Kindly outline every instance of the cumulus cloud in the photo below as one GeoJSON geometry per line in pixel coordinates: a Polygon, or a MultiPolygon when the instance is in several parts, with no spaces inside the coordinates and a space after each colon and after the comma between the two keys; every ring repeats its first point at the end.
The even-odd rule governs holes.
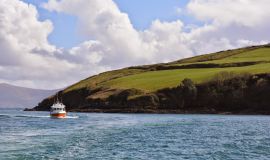
{"type": "Polygon", "coordinates": [[[136,30],[133,26],[127,14],[120,11],[116,4],[111,0],[94,0],[90,1],[84,0],[71,0],[67,1],[63,0],[62,1],[50,0],[42,6],[51,11],[62,12],[76,16],[79,18],[79,26],[82,33],[89,38],[97,39],[106,49],[106,54],[101,57],[100,65],[108,64],[112,67],[117,68],[132,65],[160,62],[164,62],[178,58],[190,56],[193,54],[180,42],[184,39],[182,32],[183,23],[179,20],[174,22],[161,22],[158,20],[154,21],[149,29],[141,32],[136,30]],[[119,63],[119,59],[121,59],[121,63],[119,63]]]}
{"type": "Polygon", "coordinates": [[[148,51],[148,46],[143,43],[139,34],[133,27],[127,14],[120,11],[115,3],[111,0],[93,0],[89,1],[85,0],[78,0],[60,1],[50,0],[48,3],[44,4],[44,8],[53,11],[62,12],[73,15],[78,17],[81,34],[82,34],[86,37],[96,39],[104,46],[103,50],[106,50],[106,54],[101,53],[102,59],[101,57],[100,65],[108,64],[112,67],[117,68],[129,65],[135,64],[146,63],[146,59],[151,59],[150,54],[145,53],[150,51],[148,51]],[[118,62],[121,58],[121,63],[118,62]]]}
{"type": "Polygon", "coordinates": [[[186,28],[189,26],[194,26],[194,24],[184,24],[180,19],[170,22],[154,20],[147,30],[139,31],[135,29],[127,14],[121,11],[113,0],[50,0],[42,5],[46,9],[52,12],[58,12],[76,16],[78,19],[78,29],[83,36],[88,40],[68,50],[56,47],[48,42],[48,35],[53,31],[53,25],[50,20],[40,21],[36,7],[17,0],[0,0],[0,47],[1,51],[0,56],[0,81],[25,85],[40,88],[52,88],[63,87],[89,76],[103,71],[135,65],[172,61],[185,57],[189,57],[194,55],[235,48],[250,45],[261,44],[269,42],[270,33],[268,30],[270,23],[266,21],[270,16],[268,8],[269,0],[260,0],[256,1],[250,0],[191,0],[182,12],[187,11],[189,15],[205,24],[201,26],[191,27],[187,32],[186,28]]]}
{"type": "Polygon", "coordinates": [[[36,20],[38,14],[35,7],[32,5],[27,5],[22,2],[13,0],[7,1],[9,0],[1,0],[0,7],[0,46],[2,55],[0,60],[1,64],[10,65],[14,65],[18,64],[23,63],[22,59],[23,57],[21,52],[30,51],[35,49],[38,50],[46,50],[51,52],[55,49],[54,46],[50,45],[47,40],[47,36],[52,30],[52,23],[49,21],[40,22],[36,20]],[[32,32],[34,31],[40,31],[38,32],[32,32]]]}
{"type": "Polygon", "coordinates": [[[205,25],[201,27],[195,29],[191,31],[190,35],[196,42],[200,41],[199,44],[195,42],[194,46],[200,46],[196,49],[196,53],[203,53],[216,51],[218,50],[236,48],[251,45],[265,44],[265,43],[269,42],[270,33],[268,29],[270,27],[270,23],[266,20],[270,18],[270,11],[267,9],[270,4],[270,1],[264,0],[259,0],[255,1],[249,0],[191,0],[187,6],[187,11],[196,18],[201,21],[205,23],[205,25]]]}
{"type": "Polygon", "coordinates": [[[17,0],[0,0],[0,50],[1,48],[0,57],[0,73],[2,82],[10,82],[14,84],[17,84],[40,88],[52,88],[63,87],[69,83],[74,82],[74,78],[67,76],[69,74],[73,75],[78,66],[73,63],[68,62],[65,58],[61,59],[56,56],[62,52],[54,46],[49,43],[47,39],[53,28],[52,22],[48,20],[42,21],[38,21],[38,13],[36,7],[17,0]]]}
{"type": "Polygon", "coordinates": [[[191,13],[197,18],[204,21],[206,20],[212,21],[219,24],[225,25],[229,25],[233,23],[249,27],[253,27],[264,24],[265,23],[267,18],[269,18],[270,12],[269,8],[270,2],[270,1],[266,0],[259,0],[255,1],[251,0],[193,0],[188,4],[188,8],[191,13]]]}

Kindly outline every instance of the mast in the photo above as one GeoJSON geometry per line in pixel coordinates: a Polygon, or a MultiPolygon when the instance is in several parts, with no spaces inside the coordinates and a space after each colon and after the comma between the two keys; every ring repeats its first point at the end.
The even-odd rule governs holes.
{"type": "Polygon", "coordinates": [[[56,95],[57,100],[56,104],[57,103],[59,102],[58,95],[58,91],[57,93],[57,97],[56,95]]]}

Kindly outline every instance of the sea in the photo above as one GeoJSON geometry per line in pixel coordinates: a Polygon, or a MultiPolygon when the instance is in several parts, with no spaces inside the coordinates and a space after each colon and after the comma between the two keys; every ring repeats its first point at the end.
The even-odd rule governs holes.
{"type": "Polygon", "coordinates": [[[210,159],[217,160],[263,160],[270,159],[270,116],[250,116],[216,115],[191,115],[169,114],[113,114],[91,113],[69,113],[67,119],[52,119],[48,116],[49,112],[25,112],[19,109],[0,109],[0,159],[7,160],[43,160],[51,159],[54,160],[67,160],[71,159],[86,160],[92,159],[109,160],[179,160],[183,159],[202,160],[210,159]]]}

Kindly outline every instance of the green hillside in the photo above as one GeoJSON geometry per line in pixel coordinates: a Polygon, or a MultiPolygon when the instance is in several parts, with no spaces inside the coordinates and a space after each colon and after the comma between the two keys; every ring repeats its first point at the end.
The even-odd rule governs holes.
{"type": "Polygon", "coordinates": [[[110,89],[127,89],[132,88],[141,90],[146,93],[155,91],[164,88],[177,86],[183,79],[188,78],[192,79],[197,84],[211,80],[217,73],[225,71],[239,73],[248,73],[252,74],[265,73],[270,73],[270,48],[268,44],[263,46],[257,46],[219,52],[176,61],[171,63],[132,67],[114,71],[107,72],[88,78],[66,89],[64,92],[67,92],[83,88],[103,88],[107,90],[110,89]]]}
{"type": "MultiPolygon", "coordinates": [[[[66,106],[68,111],[79,112],[95,112],[118,113],[194,113],[221,114],[225,113],[238,114],[265,114],[270,115],[270,45],[263,45],[224,51],[216,53],[206,54],[167,63],[139,66],[134,66],[127,68],[102,73],[83,80],[59,92],[56,96],[60,96],[66,106]]],[[[48,111],[54,102],[56,95],[45,99],[31,110],[44,111],[48,111]]]]}

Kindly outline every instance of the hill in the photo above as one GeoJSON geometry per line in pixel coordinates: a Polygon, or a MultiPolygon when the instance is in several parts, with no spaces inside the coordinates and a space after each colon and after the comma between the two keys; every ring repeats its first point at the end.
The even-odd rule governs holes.
{"type": "MultiPolygon", "coordinates": [[[[268,90],[270,82],[269,78],[270,68],[270,45],[262,45],[230,50],[188,58],[168,63],[140,66],[136,66],[103,73],[85,79],[65,89],[59,93],[63,98],[63,102],[68,106],[68,110],[72,111],[99,112],[150,112],[159,113],[163,112],[168,113],[216,113],[227,112],[242,113],[243,111],[251,113],[270,113],[270,108],[259,108],[270,105],[269,99],[270,99],[268,90]],[[250,98],[251,93],[258,93],[261,97],[256,96],[250,98]],[[224,102],[224,100],[232,102],[230,103],[224,102]],[[229,108],[236,105],[236,108],[229,108]],[[256,101],[261,101],[260,104],[256,101]]],[[[49,97],[41,102],[34,110],[48,110],[53,101],[53,97],[49,97]]]]}
{"type": "Polygon", "coordinates": [[[0,86],[0,108],[20,108],[27,107],[35,105],[43,99],[57,92],[57,90],[45,90],[33,89],[15,86],[3,83],[1,83],[0,86]]]}

